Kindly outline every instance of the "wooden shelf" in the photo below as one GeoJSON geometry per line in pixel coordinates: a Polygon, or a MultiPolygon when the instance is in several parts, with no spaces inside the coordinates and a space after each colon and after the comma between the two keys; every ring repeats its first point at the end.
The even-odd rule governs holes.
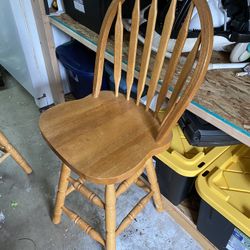
{"type": "MultiPolygon", "coordinates": [[[[231,70],[214,70],[208,72],[204,83],[201,87],[188,109],[195,114],[227,133],[236,138],[243,143],[250,146],[250,108],[250,100],[249,96],[250,90],[250,77],[239,78],[235,77],[235,73],[231,70]]],[[[65,13],[59,16],[50,17],[50,23],[67,34],[80,42],[92,50],[96,52],[98,37],[98,35],[84,26],[75,21],[65,13]]],[[[105,57],[108,61],[113,62],[113,39],[111,36],[107,45],[105,57]]],[[[128,40],[126,34],[124,38],[123,63],[122,67],[126,72],[127,66],[126,62],[127,56],[128,40]]],[[[227,61],[227,54],[214,52],[213,62],[223,61],[227,61]]],[[[142,51],[142,46],[139,44],[138,48],[137,65],[141,57],[142,51]]],[[[152,69],[155,56],[152,52],[149,70],[149,76],[152,69]]],[[[166,59],[163,69],[167,69],[168,60],[166,59]]],[[[165,70],[162,70],[161,75],[162,80],[165,70]]],[[[182,67],[181,63],[178,67],[182,67]]],[[[139,76],[135,73],[135,77],[139,76]]]]}

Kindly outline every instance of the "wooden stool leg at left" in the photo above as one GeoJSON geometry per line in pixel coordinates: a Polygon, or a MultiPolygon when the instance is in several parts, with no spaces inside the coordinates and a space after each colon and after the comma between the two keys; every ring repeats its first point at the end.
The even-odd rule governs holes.
{"type": "Polygon", "coordinates": [[[16,149],[12,146],[8,140],[0,130],[0,150],[3,154],[2,158],[1,156],[0,159],[0,163],[2,163],[7,157],[11,156],[24,171],[27,174],[31,174],[32,172],[32,170],[28,163],[26,161],[16,149]]]}

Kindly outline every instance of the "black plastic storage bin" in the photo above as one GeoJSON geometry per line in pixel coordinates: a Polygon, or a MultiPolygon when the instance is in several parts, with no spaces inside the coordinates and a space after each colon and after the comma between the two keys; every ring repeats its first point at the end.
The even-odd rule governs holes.
{"type": "Polygon", "coordinates": [[[182,129],[185,136],[191,145],[196,146],[208,147],[211,146],[225,146],[229,145],[240,144],[240,142],[234,138],[217,128],[199,117],[188,111],[185,111],[185,112],[179,121],[179,124],[182,129]]]}
{"type": "Polygon", "coordinates": [[[177,173],[160,160],[158,158],[154,157],[156,164],[155,168],[159,185],[160,189],[160,192],[172,203],[177,206],[178,205],[185,199],[188,198],[191,193],[195,190],[194,187],[195,178],[193,177],[186,177],[181,175],[177,173]]]}
{"type": "MultiPolygon", "coordinates": [[[[84,97],[92,93],[93,85],[94,72],[95,58],[96,54],[77,41],[73,41],[64,44],[56,48],[56,53],[57,57],[63,65],[67,71],[70,84],[70,88],[71,92],[75,98],[79,99],[84,97]]],[[[108,89],[106,81],[106,76],[104,73],[102,84],[102,90],[106,90],[108,89]]]]}
{"type": "MultiPolygon", "coordinates": [[[[100,31],[101,25],[102,23],[107,10],[112,0],[63,0],[65,8],[66,13],[72,17],[74,19],[93,31],[97,33],[101,32],[100,31]]],[[[130,17],[133,9],[134,4],[134,0],[127,0],[123,5],[122,7],[123,11],[123,17],[127,17],[126,18],[130,17]]],[[[149,0],[141,0],[141,8],[143,8],[152,2],[149,0]]]]}
{"type": "Polygon", "coordinates": [[[100,31],[101,25],[104,18],[106,12],[112,0],[63,0],[65,9],[65,12],[69,15],[74,19],[88,28],[97,33],[101,32],[100,31]]]}
{"type": "Polygon", "coordinates": [[[203,200],[201,199],[200,207],[199,212],[197,224],[197,229],[219,249],[226,249],[227,244],[234,230],[235,226],[223,216],[203,200]]]}

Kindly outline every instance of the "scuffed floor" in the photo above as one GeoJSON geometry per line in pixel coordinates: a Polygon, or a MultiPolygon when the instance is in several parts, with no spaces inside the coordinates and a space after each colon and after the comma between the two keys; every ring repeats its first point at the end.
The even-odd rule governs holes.
{"type": "MultiPolygon", "coordinates": [[[[0,250],[15,250],[52,249],[58,250],[63,249],[71,250],[76,249],[89,250],[102,249],[102,247],[86,235],[67,218],[63,216],[61,225],[54,225],[51,221],[51,216],[60,168],[60,162],[43,140],[39,132],[38,126],[39,112],[32,97],[11,77],[5,76],[6,88],[0,90],[0,128],[23,155],[31,165],[34,171],[30,176],[26,176],[16,163],[10,157],[0,165],[0,250]]],[[[128,229],[117,238],[117,250],[178,249],[201,249],[199,245],[178,225],[165,212],[160,214],[156,212],[151,202],[137,218],[128,229]]],[[[104,234],[104,214],[102,210],[91,205],[77,193],[72,193],[67,200],[68,206],[76,211],[95,228],[104,234]]],[[[121,196],[117,204],[117,225],[132,207],[145,193],[139,189],[134,187],[121,196]]],[[[103,197],[103,186],[88,185],[96,191],[103,197]]]]}

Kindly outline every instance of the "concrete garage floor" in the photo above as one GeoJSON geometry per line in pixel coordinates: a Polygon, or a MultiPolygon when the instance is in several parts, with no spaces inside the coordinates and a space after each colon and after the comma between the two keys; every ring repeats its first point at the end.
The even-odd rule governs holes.
{"type": "MultiPolygon", "coordinates": [[[[61,224],[55,226],[51,221],[51,217],[60,168],[60,162],[43,140],[39,132],[38,126],[39,112],[31,96],[8,74],[5,78],[6,88],[0,90],[0,128],[23,155],[31,165],[34,171],[30,176],[26,176],[14,161],[10,158],[1,164],[0,173],[0,246],[1,250],[66,249],[81,249],[86,250],[102,249],[102,247],[85,234],[64,215],[61,224]]],[[[135,249],[139,250],[154,249],[201,249],[199,245],[178,225],[171,218],[166,212],[160,214],[156,212],[151,202],[124,233],[117,238],[117,249],[122,250],[135,249]]],[[[70,208],[74,209],[103,234],[104,214],[102,210],[91,205],[77,193],[73,192],[66,201],[70,208]]],[[[117,210],[117,224],[127,214],[135,203],[145,193],[139,189],[134,187],[118,199],[117,210]]],[[[93,188],[103,197],[103,188],[99,186],[93,188]]]]}

